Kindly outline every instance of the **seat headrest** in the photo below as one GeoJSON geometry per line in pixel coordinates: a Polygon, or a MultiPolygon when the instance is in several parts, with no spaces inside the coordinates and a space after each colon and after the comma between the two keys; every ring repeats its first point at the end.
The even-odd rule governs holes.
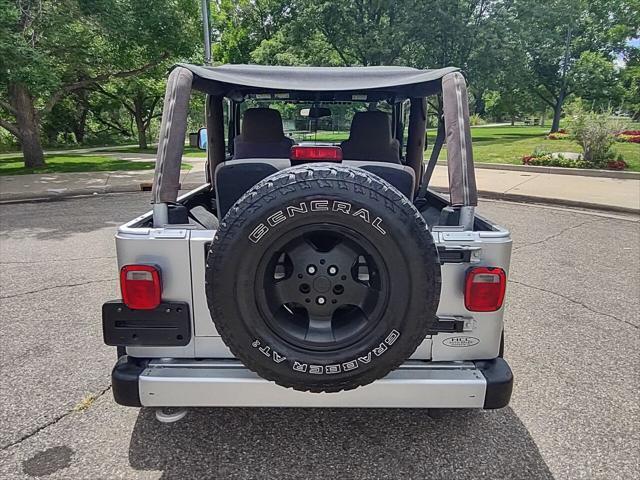
{"type": "Polygon", "coordinates": [[[284,137],[283,126],[281,116],[279,111],[268,108],[249,108],[244,113],[242,118],[241,133],[244,141],[251,142],[275,142],[279,141],[284,137]]]}
{"type": "Polygon", "coordinates": [[[391,132],[391,125],[390,116],[384,112],[380,111],[367,111],[365,112],[356,112],[352,120],[350,131],[350,140],[366,137],[369,141],[374,141],[378,143],[386,143],[390,142],[392,137],[391,132]]]}

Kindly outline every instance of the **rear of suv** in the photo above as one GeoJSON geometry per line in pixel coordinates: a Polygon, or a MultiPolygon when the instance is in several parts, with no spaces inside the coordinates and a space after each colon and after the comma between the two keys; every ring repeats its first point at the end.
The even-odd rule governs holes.
{"type": "Polygon", "coordinates": [[[104,342],[117,347],[119,359],[112,373],[114,398],[122,405],[157,407],[256,406],[471,408],[500,408],[508,403],[514,378],[503,357],[503,308],[511,248],[510,232],[475,214],[477,201],[464,77],[454,68],[426,71],[400,67],[335,68],[177,65],[171,73],[167,86],[153,191],[153,210],[120,227],[116,239],[122,298],[103,305],[104,342]],[[207,150],[206,183],[178,198],[180,166],[186,131],[188,103],[192,88],[206,93],[207,125],[199,134],[207,150]],[[280,111],[303,110],[316,127],[311,140],[297,142],[285,134],[280,111]],[[317,124],[333,111],[352,111],[349,137],[341,141],[318,137],[317,124]],[[443,104],[436,141],[426,164],[423,160],[425,150],[426,96],[440,94],[443,104]],[[445,140],[450,182],[449,198],[429,190],[429,182],[445,140]]]}

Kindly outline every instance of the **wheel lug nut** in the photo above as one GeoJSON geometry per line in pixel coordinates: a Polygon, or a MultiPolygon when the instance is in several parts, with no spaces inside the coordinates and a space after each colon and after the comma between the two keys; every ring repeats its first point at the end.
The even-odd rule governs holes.
{"type": "Polygon", "coordinates": [[[332,265],[328,269],[328,273],[333,276],[337,274],[338,273],[338,269],[337,267],[332,265]]]}
{"type": "Polygon", "coordinates": [[[323,305],[327,302],[326,301],[325,297],[319,296],[316,300],[317,304],[322,305],[323,305]]]}
{"type": "Polygon", "coordinates": [[[307,268],[307,273],[311,275],[313,275],[317,272],[317,268],[313,265],[309,265],[307,268]]]}

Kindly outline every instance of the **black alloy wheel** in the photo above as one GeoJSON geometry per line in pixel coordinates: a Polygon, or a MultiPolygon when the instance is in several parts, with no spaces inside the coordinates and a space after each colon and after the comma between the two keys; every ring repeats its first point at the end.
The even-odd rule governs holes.
{"type": "Polygon", "coordinates": [[[255,287],[260,309],[271,329],[285,341],[296,347],[320,350],[340,349],[352,344],[375,328],[381,317],[389,298],[389,275],[383,258],[374,246],[360,233],[352,229],[330,224],[308,226],[291,232],[282,237],[267,250],[257,269],[255,287]]]}

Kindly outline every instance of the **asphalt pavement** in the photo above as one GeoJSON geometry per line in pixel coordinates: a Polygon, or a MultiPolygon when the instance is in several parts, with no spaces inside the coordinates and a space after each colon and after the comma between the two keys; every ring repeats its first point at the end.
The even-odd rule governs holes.
{"type": "Polygon", "coordinates": [[[149,193],[104,195],[0,206],[0,478],[112,479],[293,478],[578,479],[636,479],[640,471],[640,354],[640,224],[637,217],[494,201],[482,201],[479,212],[513,231],[514,249],[507,298],[505,355],[516,377],[511,406],[498,411],[448,412],[437,419],[420,410],[258,409],[193,409],[183,421],[168,426],[157,422],[152,410],[118,407],[112,400],[108,377],[116,356],[114,348],[102,345],[100,313],[101,303],[117,296],[114,232],[118,225],[149,209],[149,193]]]}

